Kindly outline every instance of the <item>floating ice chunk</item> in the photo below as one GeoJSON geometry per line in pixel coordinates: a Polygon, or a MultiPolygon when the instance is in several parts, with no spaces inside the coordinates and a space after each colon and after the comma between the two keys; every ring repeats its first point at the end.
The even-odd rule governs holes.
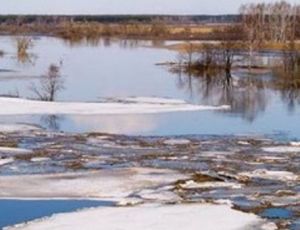
{"type": "Polygon", "coordinates": [[[241,145],[252,145],[247,141],[238,141],[238,144],[241,145]]]}
{"type": "Polygon", "coordinates": [[[249,214],[234,210],[226,205],[196,204],[168,205],[143,205],[135,207],[117,207],[99,208],[81,211],[72,213],[55,215],[49,218],[38,220],[10,228],[10,229],[29,230],[51,229],[70,230],[82,230],[80,229],[91,230],[97,229],[114,230],[116,229],[121,230],[165,230],[169,229],[176,230],[197,230],[201,229],[212,230],[224,230],[247,229],[251,226],[257,227],[252,229],[259,229],[266,222],[253,214],[249,214]]]}
{"type": "Polygon", "coordinates": [[[191,141],[187,139],[168,139],[167,141],[166,139],[163,143],[167,145],[187,145],[191,143],[191,141]]]}
{"type": "Polygon", "coordinates": [[[286,160],[286,158],[281,156],[274,156],[268,155],[270,156],[263,156],[259,157],[259,159],[268,160],[274,160],[272,161],[277,160],[286,160]]]}
{"type": "Polygon", "coordinates": [[[0,177],[1,184],[0,197],[29,198],[66,198],[70,197],[77,198],[108,198],[114,200],[124,199],[132,194],[137,193],[145,189],[152,189],[174,183],[178,180],[185,179],[188,177],[174,170],[170,170],[146,168],[123,168],[121,169],[111,169],[87,172],[75,173],[67,173],[44,175],[4,176],[0,177]]]}
{"type": "Polygon", "coordinates": [[[239,176],[244,176],[252,178],[258,178],[274,180],[289,181],[293,181],[298,179],[298,176],[291,172],[285,171],[271,171],[263,169],[259,169],[252,172],[247,172],[239,173],[239,176]]]}
{"type": "Polygon", "coordinates": [[[289,143],[293,146],[299,146],[300,148],[300,142],[291,142],[289,143]]]}
{"type": "Polygon", "coordinates": [[[9,164],[13,162],[14,162],[14,158],[6,158],[4,159],[0,159],[0,166],[7,164],[9,164]]]}
{"type": "Polygon", "coordinates": [[[263,151],[267,152],[280,153],[285,153],[296,152],[300,152],[300,146],[276,146],[272,147],[265,147],[264,146],[263,151]]]}
{"type": "Polygon", "coordinates": [[[50,158],[46,157],[35,157],[30,159],[32,160],[30,161],[35,162],[41,162],[50,160],[50,158]]]}
{"type": "Polygon", "coordinates": [[[16,155],[14,154],[27,154],[32,153],[32,150],[19,148],[4,147],[0,147],[0,153],[4,153],[16,155]]]}
{"type": "Polygon", "coordinates": [[[188,180],[183,184],[179,185],[183,188],[188,189],[208,188],[212,188],[225,187],[229,187],[234,189],[238,189],[241,188],[241,185],[237,183],[227,182],[204,182],[198,183],[192,180],[188,180]]]}

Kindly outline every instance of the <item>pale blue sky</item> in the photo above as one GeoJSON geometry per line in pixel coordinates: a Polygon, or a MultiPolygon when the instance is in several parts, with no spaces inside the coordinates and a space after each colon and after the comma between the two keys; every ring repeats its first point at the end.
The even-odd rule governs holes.
{"type": "MultiPolygon", "coordinates": [[[[1,5],[0,10],[0,14],[213,14],[236,13],[240,5],[247,2],[263,2],[258,0],[0,0],[1,5]]],[[[277,0],[266,0],[264,2],[274,2],[277,0]]],[[[294,3],[300,0],[290,0],[290,2],[294,3]]]]}

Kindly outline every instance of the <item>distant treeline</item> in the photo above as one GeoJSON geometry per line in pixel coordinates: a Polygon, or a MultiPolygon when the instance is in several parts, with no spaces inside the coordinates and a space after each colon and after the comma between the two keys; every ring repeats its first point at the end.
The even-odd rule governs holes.
{"type": "Polygon", "coordinates": [[[28,23],[46,22],[49,23],[56,23],[59,21],[87,22],[110,23],[124,23],[131,22],[150,23],[154,20],[158,20],[163,21],[167,23],[230,23],[238,21],[240,15],[0,15],[0,23],[10,23],[12,24],[17,22],[28,23]]]}

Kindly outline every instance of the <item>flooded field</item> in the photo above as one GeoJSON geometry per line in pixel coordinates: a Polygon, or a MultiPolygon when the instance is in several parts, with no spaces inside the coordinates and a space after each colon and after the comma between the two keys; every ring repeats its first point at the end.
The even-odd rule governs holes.
{"type": "MultiPolygon", "coordinates": [[[[300,167],[300,90],[296,87],[277,87],[275,73],[270,69],[259,69],[250,75],[245,68],[233,68],[231,81],[221,76],[197,76],[171,71],[165,63],[178,62],[178,53],[168,47],[175,42],[160,42],[106,39],[89,42],[71,43],[55,37],[33,37],[33,45],[24,59],[16,55],[16,38],[11,36],[1,36],[0,44],[4,53],[0,61],[0,228],[31,221],[8,229],[38,229],[45,225],[50,226],[73,218],[74,213],[80,217],[87,215],[97,219],[97,211],[114,218],[116,211],[122,219],[126,207],[142,223],[144,216],[139,217],[140,209],[146,208],[146,214],[152,217],[153,207],[159,206],[158,210],[164,213],[172,207],[190,218],[189,213],[197,213],[201,207],[211,209],[217,219],[225,213],[224,226],[231,226],[234,215],[245,222],[236,224],[238,229],[299,229],[300,208],[300,167]],[[48,95],[43,92],[49,86],[42,76],[60,72],[62,77],[60,82],[50,82],[55,90],[48,95]],[[101,207],[81,212],[74,211],[91,207],[101,207]],[[47,219],[33,220],[67,212],[72,214],[55,215],[47,219]],[[14,209],[22,209],[23,213],[15,214],[14,209]],[[106,209],[100,210],[102,206],[116,206],[106,209]],[[41,100],[49,96],[51,100],[41,100]]],[[[259,60],[268,64],[279,56],[274,53],[262,53],[259,60]]],[[[112,218],[112,222],[122,220],[112,218]]]]}
{"type": "MultiPolygon", "coordinates": [[[[267,134],[281,133],[284,138],[300,138],[300,122],[298,118],[300,113],[298,91],[294,89],[279,90],[268,86],[268,82],[273,78],[270,71],[248,77],[243,71],[233,70],[233,84],[228,88],[222,79],[210,80],[204,77],[200,78],[189,76],[184,74],[180,75],[169,72],[167,67],[156,64],[178,60],[178,53],[167,49],[157,48],[157,44],[147,41],[101,40],[94,43],[81,42],[73,44],[54,37],[34,37],[33,46],[30,50],[28,60],[18,60],[15,48],[15,37],[6,36],[0,38],[1,48],[5,53],[1,59],[0,88],[0,95],[17,95],[24,98],[37,98],[32,89],[32,85],[39,87],[41,75],[46,74],[50,65],[55,64],[60,66],[63,79],[63,87],[55,95],[56,101],[91,102],[97,102],[109,99],[121,99],[129,97],[151,97],[181,99],[193,104],[220,106],[228,103],[231,107],[231,111],[203,111],[162,113],[142,115],[138,114],[108,115],[103,114],[93,115],[69,114],[49,116],[27,114],[19,115],[0,116],[0,121],[4,123],[32,123],[51,130],[73,132],[88,132],[92,131],[133,135],[160,135],[219,134],[223,135],[244,133],[267,134]],[[245,80],[249,83],[245,88],[245,80]]],[[[174,43],[164,42],[166,46],[174,43]]]]}

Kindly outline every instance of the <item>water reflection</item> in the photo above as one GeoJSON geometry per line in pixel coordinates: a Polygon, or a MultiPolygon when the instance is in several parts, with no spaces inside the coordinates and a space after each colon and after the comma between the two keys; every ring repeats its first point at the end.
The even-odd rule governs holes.
{"type": "Polygon", "coordinates": [[[98,116],[73,116],[69,117],[73,124],[73,126],[78,128],[83,127],[92,132],[97,132],[101,129],[101,132],[110,133],[116,133],[120,134],[125,133],[130,135],[134,135],[144,133],[150,133],[158,128],[159,124],[158,120],[154,116],[150,115],[145,116],[145,115],[102,115],[98,116]]]}
{"type": "Polygon", "coordinates": [[[33,65],[31,66],[35,65],[35,64],[37,57],[37,56],[31,53],[27,53],[28,52],[24,53],[18,53],[17,56],[17,60],[19,64],[24,65],[33,65]]]}
{"type": "Polygon", "coordinates": [[[226,112],[229,113],[239,115],[248,121],[253,122],[260,112],[265,111],[267,104],[267,96],[265,82],[261,79],[253,77],[232,77],[231,74],[227,74],[222,72],[216,73],[212,76],[209,72],[205,72],[201,75],[197,75],[178,73],[177,81],[177,85],[179,89],[187,91],[189,93],[190,97],[199,102],[211,105],[230,105],[232,109],[226,112]]]}
{"type": "Polygon", "coordinates": [[[164,41],[151,41],[136,39],[125,39],[123,38],[121,39],[109,37],[92,37],[88,38],[82,38],[66,39],[65,38],[64,43],[70,47],[80,47],[84,46],[91,47],[110,47],[115,44],[118,44],[119,47],[123,49],[130,49],[137,48],[143,46],[148,46],[152,45],[154,46],[161,45],[159,46],[164,45],[164,41]]]}
{"type": "Polygon", "coordinates": [[[240,52],[223,52],[210,47],[207,49],[203,48],[199,51],[195,51],[191,45],[179,56],[179,62],[171,65],[170,72],[177,74],[177,84],[178,88],[188,93],[192,99],[202,103],[217,105],[221,105],[226,104],[231,106],[230,114],[234,114],[240,116],[248,121],[252,122],[257,118],[259,114],[265,111],[269,102],[270,94],[278,91],[284,104],[288,106],[289,111],[294,111],[300,102],[300,56],[299,52],[295,50],[295,47],[288,48],[279,53],[268,54],[262,53],[256,54],[254,67],[248,68],[244,65],[247,55],[240,52]],[[234,73],[232,77],[232,70],[234,73]]]}
{"type": "Polygon", "coordinates": [[[295,111],[297,105],[300,104],[300,53],[293,51],[288,52],[284,52],[283,58],[282,62],[283,64],[282,68],[275,68],[273,72],[274,76],[273,81],[274,88],[280,91],[281,97],[286,104],[290,112],[295,111]]]}
{"type": "Polygon", "coordinates": [[[19,36],[14,38],[17,49],[17,59],[19,64],[26,65],[34,65],[37,58],[38,57],[34,54],[29,52],[29,49],[33,49],[31,48],[34,46],[32,38],[27,36],[19,36]]]}
{"type": "Polygon", "coordinates": [[[48,130],[55,131],[60,131],[61,127],[61,125],[60,125],[63,121],[63,116],[51,115],[42,115],[40,119],[40,124],[48,130]]]}

